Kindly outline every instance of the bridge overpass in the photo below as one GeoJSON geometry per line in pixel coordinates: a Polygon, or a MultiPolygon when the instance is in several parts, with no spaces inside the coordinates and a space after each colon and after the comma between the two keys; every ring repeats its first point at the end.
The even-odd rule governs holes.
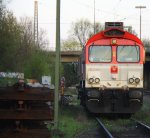
{"type": "MultiPolygon", "coordinates": [[[[81,51],[61,51],[60,55],[61,53],[61,62],[63,63],[67,63],[78,62],[79,60],[80,54],[81,56],[81,51]]],[[[146,52],[146,63],[149,62],[150,62],[150,51],[146,52]]],[[[54,54],[55,54],[55,52],[51,52],[54,54]]]]}
{"type": "MultiPolygon", "coordinates": [[[[73,62],[77,63],[79,60],[80,54],[81,56],[81,51],[62,51],[61,54],[61,62],[64,63],[75,63],[73,62]]],[[[144,87],[150,89],[150,51],[147,51],[146,54],[146,61],[144,65],[144,87]]]]}
{"type": "Polygon", "coordinates": [[[61,61],[62,63],[66,63],[69,62],[67,63],[78,62],[79,60],[79,58],[81,54],[81,51],[62,51],[61,54],[61,61]]]}

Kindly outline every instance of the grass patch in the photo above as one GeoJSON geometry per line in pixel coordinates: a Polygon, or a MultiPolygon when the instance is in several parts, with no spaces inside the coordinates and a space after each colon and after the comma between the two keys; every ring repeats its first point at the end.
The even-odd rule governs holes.
{"type": "Polygon", "coordinates": [[[18,82],[18,79],[14,78],[9,78],[5,77],[7,78],[0,78],[0,87],[2,87],[11,86],[17,82],[18,82]]]}
{"type": "MultiPolygon", "coordinates": [[[[78,134],[86,130],[87,130],[96,124],[97,124],[94,118],[90,116],[88,116],[86,111],[85,110],[80,104],[79,100],[77,100],[77,93],[75,88],[71,88],[67,89],[66,87],[65,92],[66,95],[74,95],[72,99],[72,104],[68,105],[61,105],[59,108],[59,130],[62,135],[58,136],[54,136],[53,138],[73,138],[78,134]]],[[[51,130],[54,128],[47,127],[51,130]]]]}
{"type": "Polygon", "coordinates": [[[71,106],[61,106],[59,116],[59,130],[64,133],[63,137],[66,138],[71,138],[75,137],[75,135],[87,129],[93,125],[95,121],[93,121],[94,119],[87,116],[85,110],[79,105],[73,106],[73,105],[71,106]]]}
{"type": "Polygon", "coordinates": [[[117,119],[113,120],[103,119],[102,118],[103,122],[108,130],[112,132],[122,132],[126,130],[128,129],[126,128],[131,128],[132,126],[132,122],[128,119],[117,119]]]}
{"type": "Polygon", "coordinates": [[[76,87],[72,87],[68,88],[65,88],[65,94],[67,95],[68,94],[73,95],[77,95],[78,92],[77,91],[76,87]]]}
{"type": "MultiPolygon", "coordinates": [[[[61,106],[59,112],[59,131],[60,131],[64,134],[60,136],[57,136],[57,138],[73,138],[77,135],[75,134],[81,134],[86,131],[89,130],[91,130],[91,128],[97,128],[99,127],[94,117],[89,115],[82,106],[79,105],[79,100],[76,99],[77,97],[75,89],[71,88],[73,89],[67,89],[65,92],[65,94],[75,95],[75,98],[73,98],[73,103],[77,103],[76,104],[65,106],[61,106]]],[[[113,133],[119,133],[131,131],[133,130],[134,132],[135,127],[134,122],[129,119],[117,119],[115,118],[114,120],[106,118],[107,117],[102,117],[101,119],[104,124],[109,131],[113,133]]],[[[149,124],[150,122],[150,103],[149,98],[145,100],[144,101],[143,106],[140,111],[133,115],[133,118],[140,120],[149,124]]],[[[54,138],[56,138],[55,136],[54,138]]]]}
{"type": "MultiPolygon", "coordinates": [[[[113,120],[103,119],[104,125],[105,123],[106,129],[107,127],[109,131],[114,132],[120,133],[125,131],[132,130],[134,129],[134,125],[133,121],[132,121],[129,119],[119,119],[113,120]]],[[[134,118],[138,120],[142,121],[142,122],[147,124],[150,125],[150,100],[149,100],[150,98],[148,97],[144,97],[144,100],[142,108],[138,112],[133,115],[132,114],[132,118],[134,118]]]]}
{"type": "Polygon", "coordinates": [[[138,111],[135,115],[134,113],[133,118],[137,119],[138,120],[142,121],[142,122],[147,124],[150,125],[150,99],[149,101],[150,98],[149,97],[145,97],[143,105],[140,111],[138,111]]]}
{"type": "Polygon", "coordinates": [[[73,138],[75,135],[77,133],[81,130],[83,130],[85,125],[82,123],[71,117],[64,116],[62,117],[61,118],[59,129],[64,133],[64,137],[67,138],[73,138]]]}

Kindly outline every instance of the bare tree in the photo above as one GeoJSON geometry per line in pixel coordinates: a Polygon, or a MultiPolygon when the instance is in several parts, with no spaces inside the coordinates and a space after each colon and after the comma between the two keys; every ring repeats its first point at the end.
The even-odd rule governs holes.
{"type": "Polygon", "coordinates": [[[146,51],[150,51],[150,40],[148,39],[143,39],[144,46],[146,50],[146,51]]]}
{"type": "Polygon", "coordinates": [[[72,38],[68,38],[68,39],[63,41],[62,44],[61,50],[64,51],[79,51],[83,48],[81,46],[76,39],[72,38]]]}
{"type": "MultiPolygon", "coordinates": [[[[89,38],[90,37],[93,35],[93,30],[94,26],[89,20],[85,19],[81,19],[75,23],[73,23],[71,30],[73,30],[73,34],[77,39],[82,47],[85,47],[83,46],[87,43],[86,42],[89,38]]],[[[99,23],[96,23],[95,27],[96,29],[96,33],[102,30],[103,30],[104,27],[99,23]]]]}
{"type": "Polygon", "coordinates": [[[34,28],[32,19],[28,17],[24,17],[20,19],[20,25],[22,28],[22,36],[23,34],[22,39],[23,43],[22,44],[32,48],[33,46],[33,45],[38,48],[42,49],[46,49],[47,47],[48,41],[46,37],[46,31],[40,28],[38,39],[38,45],[34,43],[34,34],[33,32],[34,28]]]}
{"type": "Polygon", "coordinates": [[[46,36],[47,34],[47,32],[45,30],[41,29],[39,31],[38,40],[38,44],[40,49],[47,50],[48,48],[48,44],[49,42],[46,36]]]}
{"type": "Polygon", "coordinates": [[[93,33],[92,32],[92,24],[86,19],[82,19],[77,22],[73,24],[73,31],[75,32],[73,32],[75,36],[76,36],[79,41],[79,43],[83,46],[84,46],[86,42],[89,37],[89,34],[93,33]]]}

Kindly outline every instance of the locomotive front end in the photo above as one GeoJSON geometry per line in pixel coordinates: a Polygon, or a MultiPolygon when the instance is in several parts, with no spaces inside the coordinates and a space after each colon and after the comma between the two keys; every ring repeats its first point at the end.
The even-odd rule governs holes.
{"type": "Polygon", "coordinates": [[[141,45],[132,45],[132,40],[130,44],[126,45],[119,45],[115,46],[109,45],[103,45],[93,44],[88,47],[87,48],[87,53],[86,68],[85,73],[86,71],[85,80],[85,87],[88,88],[98,88],[103,90],[108,89],[118,89],[127,90],[131,88],[143,88],[143,67],[142,60],[140,57],[140,50],[142,50],[140,46],[141,45]]]}
{"type": "Polygon", "coordinates": [[[84,76],[83,83],[84,81],[83,91],[81,97],[82,103],[84,103],[89,111],[96,113],[134,113],[140,109],[142,105],[143,93],[142,95],[143,81],[143,73],[144,53],[144,48],[142,43],[137,37],[130,33],[114,27],[115,28],[110,28],[93,36],[93,37],[89,39],[85,48],[85,63],[83,71],[84,76]]]}

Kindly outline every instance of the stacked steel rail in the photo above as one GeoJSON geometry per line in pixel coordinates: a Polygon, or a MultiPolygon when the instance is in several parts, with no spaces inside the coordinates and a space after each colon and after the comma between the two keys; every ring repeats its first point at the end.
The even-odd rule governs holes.
{"type": "Polygon", "coordinates": [[[53,109],[52,104],[53,106],[53,99],[54,90],[52,90],[46,87],[32,87],[23,82],[19,82],[12,86],[2,87],[0,87],[0,137],[3,138],[31,138],[29,137],[36,138],[50,138],[51,134],[50,133],[46,128],[46,125],[44,121],[53,121],[53,109]]]}

